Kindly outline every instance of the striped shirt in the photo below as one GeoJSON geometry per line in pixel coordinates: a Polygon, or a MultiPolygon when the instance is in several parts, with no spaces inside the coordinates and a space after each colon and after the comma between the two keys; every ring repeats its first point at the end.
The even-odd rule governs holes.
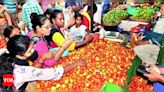
{"type": "Polygon", "coordinates": [[[23,5],[22,10],[22,16],[23,24],[28,26],[29,29],[32,30],[32,25],[30,15],[31,17],[31,13],[43,14],[43,11],[41,7],[37,1],[34,0],[30,0],[28,1],[23,5]]]}
{"type": "Polygon", "coordinates": [[[16,11],[16,4],[17,0],[3,0],[3,5],[9,9],[7,10],[11,13],[15,13],[16,11]]]}

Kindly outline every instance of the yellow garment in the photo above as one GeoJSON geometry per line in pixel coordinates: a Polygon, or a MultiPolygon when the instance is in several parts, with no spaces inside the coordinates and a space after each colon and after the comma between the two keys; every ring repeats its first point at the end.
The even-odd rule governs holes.
{"type": "Polygon", "coordinates": [[[5,18],[5,13],[4,15],[5,10],[1,11],[0,12],[0,18],[5,18]]]}
{"type": "Polygon", "coordinates": [[[82,13],[82,15],[86,17],[88,20],[90,25],[88,26],[90,26],[89,29],[90,31],[91,29],[91,19],[90,15],[86,12],[82,13]]]}
{"type": "MultiPolygon", "coordinates": [[[[61,33],[57,32],[53,34],[52,38],[53,42],[54,42],[60,47],[64,44],[65,40],[63,36],[62,37],[61,33]]],[[[75,42],[74,42],[66,49],[70,51],[71,51],[75,49],[75,42]]]]}
{"type": "Polygon", "coordinates": [[[28,61],[30,67],[31,65],[32,67],[33,63],[32,61],[28,61]]]}

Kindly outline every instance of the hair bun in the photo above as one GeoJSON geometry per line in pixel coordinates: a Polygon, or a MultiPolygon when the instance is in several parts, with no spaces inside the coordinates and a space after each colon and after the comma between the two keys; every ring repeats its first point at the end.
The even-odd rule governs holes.
{"type": "Polygon", "coordinates": [[[31,17],[30,15],[31,20],[34,20],[38,14],[36,13],[31,13],[31,17]]]}

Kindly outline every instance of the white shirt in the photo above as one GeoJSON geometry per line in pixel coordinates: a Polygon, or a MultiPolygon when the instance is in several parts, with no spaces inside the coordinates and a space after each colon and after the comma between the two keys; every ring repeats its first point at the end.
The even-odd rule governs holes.
{"type": "Polygon", "coordinates": [[[55,80],[59,80],[62,76],[64,72],[64,68],[63,67],[53,68],[47,68],[41,69],[43,68],[37,68],[30,66],[24,66],[14,65],[14,72],[13,70],[14,78],[14,86],[16,87],[16,91],[18,89],[26,82],[34,81],[39,80],[51,80],[51,79],[55,80]]]}
{"type": "Polygon", "coordinates": [[[86,31],[87,27],[85,25],[81,25],[81,26],[77,28],[75,24],[74,26],[71,27],[70,30],[71,33],[73,38],[76,36],[82,36],[82,40],[83,40],[87,32],[86,31]]]}
{"type": "Polygon", "coordinates": [[[156,24],[154,30],[154,32],[161,34],[163,34],[164,32],[164,18],[159,18],[159,19],[156,24]]]}

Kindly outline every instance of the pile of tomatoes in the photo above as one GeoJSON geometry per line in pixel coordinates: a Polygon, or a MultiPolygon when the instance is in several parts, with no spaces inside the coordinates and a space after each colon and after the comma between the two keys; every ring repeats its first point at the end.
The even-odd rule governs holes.
{"type": "Polygon", "coordinates": [[[3,48],[5,48],[7,43],[6,42],[5,37],[0,34],[0,49],[3,48]]]}
{"type": "Polygon", "coordinates": [[[129,85],[129,88],[130,92],[142,92],[140,91],[145,92],[152,92],[153,91],[153,87],[151,83],[150,84],[147,82],[149,81],[140,76],[135,76],[133,77],[132,78],[132,79],[129,85]]]}
{"type": "Polygon", "coordinates": [[[58,65],[54,66],[54,68],[60,66],[64,66],[68,64],[76,61],[80,59],[85,59],[87,63],[87,66],[81,67],[77,67],[72,70],[69,72],[63,75],[62,79],[61,79],[58,81],[51,80],[47,81],[37,81],[37,85],[36,88],[39,89],[45,89],[49,88],[53,90],[76,89],[99,89],[106,83],[104,82],[109,82],[121,86],[119,87],[123,87],[125,84],[125,80],[126,82],[127,74],[126,76],[127,71],[131,65],[131,60],[134,59],[135,55],[131,49],[127,49],[122,46],[121,44],[113,42],[108,41],[104,39],[102,39],[95,42],[92,42],[89,44],[70,53],[69,56],[60,59],[60,60],[58,65]]]}

